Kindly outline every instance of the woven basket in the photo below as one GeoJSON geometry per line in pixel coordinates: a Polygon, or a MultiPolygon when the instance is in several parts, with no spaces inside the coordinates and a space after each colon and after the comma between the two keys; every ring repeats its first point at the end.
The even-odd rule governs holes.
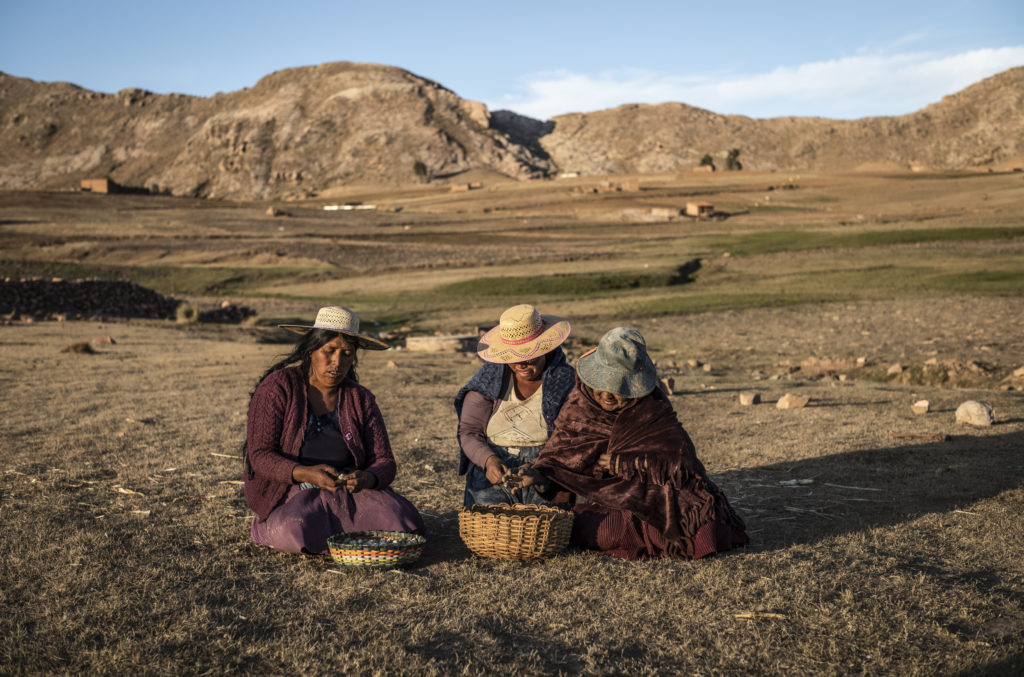
{"type": "Polygon", "coordinates": [[[418,560],[426,544],[426,538],[421,535],[396,531],[361,531],[359,532],[344,532],[331,536],[327,542],[330,555],[335,562],[345,567],[365,567],[388,568],[409,564],[418,560]],[[387,543],[367,543],[367,541],[387,541],[387,543]]]}
{"type": "Polygon", "coordinates": [[[483,557],[507,560],[523,560],[547,558],[560,552],[567,546],[574,517],[571,512],[549,506],[518,504],[508,505],[477,505],[459,511],[459,530],[461,539],[471,551],[483,557]]]}

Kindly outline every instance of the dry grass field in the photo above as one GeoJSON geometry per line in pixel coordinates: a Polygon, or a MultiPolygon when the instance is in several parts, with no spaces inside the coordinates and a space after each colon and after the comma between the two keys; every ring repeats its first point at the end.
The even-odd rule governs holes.
{"type": "Polygon", "coordinates": [[[312,202],[276,204],[286,215],[266,216],[267,205],[208,202],[154,196],[0,192],[0,272],[7,275],[126,278],[207,308],[229,300],[258,309],[260,322],[246,326],[100,317],[60,322],[11,316],[0,330],[0,604],[0,674],[178,674],[366,674],[1007,675],[1024,673],[1024,376],[1013,374],[1024,365],[1024,178],[1021,174],[790,176],[730,172],[719,176],[642,176],[638,190],[594,192],[595,177],[518,184],[487,179],[482,190],[456,193],[430,186],[398,191],[343,189],[312,202]],[[494,324],[503,308],[520,301],[571,318],[574,356],[615,325],[634,325],[646,336],[661,373],[676,380],[672,401],[710,473],[748,524],[751,547],[707,560],[629,563],[575,551],[537,563],[501,563],[472,556],[457,536],[461,495],[452,396],[477,367],[475,355],[398,350],[360,355],[359,375],[381,404],[400,468],[394,487],[421,508],[429,529],[428,550],[416,566],[398,571],[338,571],[327,558],[280,555],[252,544],[239,479],[248,394],[262,370],[287,349],[276,322],[311,318],[320,304],[341,303],[359,311],[366,325],[397,336],[470,331],[494,324]],[[635,210],[682,206],[689,200],[712,200],[723,219],[646,222],[635,210]],[[997,423],[987,428],[954,424],[955,407],[972,398],[991,404],[997,423]],[[812,398],[803,410],[778,410],[774,403],[788,391],[812,398]],[[376,210],[324,212],[323,204],[374,203],[376,210]],[[738,392],[758,391],[762,404],[740,407],[738,392]],[[69,344],[86,341],[94,353],[60,352],[69,344]],[[919,398],[932,402],[927,415],[910,412],[919,398]]]}

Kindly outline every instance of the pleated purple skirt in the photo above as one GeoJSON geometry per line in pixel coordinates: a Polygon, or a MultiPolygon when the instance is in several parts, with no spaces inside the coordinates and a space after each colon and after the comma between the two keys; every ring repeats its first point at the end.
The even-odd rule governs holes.
{"type": "Polygon", "coordinates": [[[408,500],[390,489],[366,489],[353,493],[342,490],[331,492],[319,489],[303,489],[293,484],[282,503],[272,511],[266,520],[255,517],[251,527],[251,537],[257,543],[288,553],[327,554],[327,540],[331,535],[342,532],[377,530],[424,533],[425,527],[419,512],[408,500]]]}

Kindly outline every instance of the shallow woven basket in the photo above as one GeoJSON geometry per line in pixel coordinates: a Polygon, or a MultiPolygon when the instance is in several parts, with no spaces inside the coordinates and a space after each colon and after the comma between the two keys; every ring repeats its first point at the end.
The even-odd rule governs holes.
{"type": "Polygon", "coordinates": [[[344,532],[331,536],[327,542],[330,555],[335,562],[345,567],[366,567],[389,568],[409,564],[418,560],[426,544],[426,538],[421,535],[406,532],[390,531],[362,531],[358,532],[344,532]],[[370,545],[353,543],[361,539],[385,539],[398,542],[385,545],[370,545]]]}
{"type": "Polygon", "coordinates": [[[507,505],[477,505],[459,511],[459,530],[461,539],[471,551],[483,557],[507,560],[519,560],[538,559],[550,557],[562,551],[568,543],[573,521],[573,514],[568,511],[548,506],[519,504],[507,505]]]}

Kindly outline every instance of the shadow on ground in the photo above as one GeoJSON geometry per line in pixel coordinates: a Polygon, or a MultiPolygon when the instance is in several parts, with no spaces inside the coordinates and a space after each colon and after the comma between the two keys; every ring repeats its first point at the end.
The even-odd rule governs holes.
{"type": "Polygon", "coordinates": [[[899,524],[929,513],[941,513],[967,508],[976,502],[1024,486],[1024,431],[997,435],[975,436],[968,434],[954,436],[947,441],[844,453],[724,473],[714,476],[739,514],[743,517],[751,534],[751,551],[770,551],[798,544],[810,544],[845,533],[899,524]]]}

